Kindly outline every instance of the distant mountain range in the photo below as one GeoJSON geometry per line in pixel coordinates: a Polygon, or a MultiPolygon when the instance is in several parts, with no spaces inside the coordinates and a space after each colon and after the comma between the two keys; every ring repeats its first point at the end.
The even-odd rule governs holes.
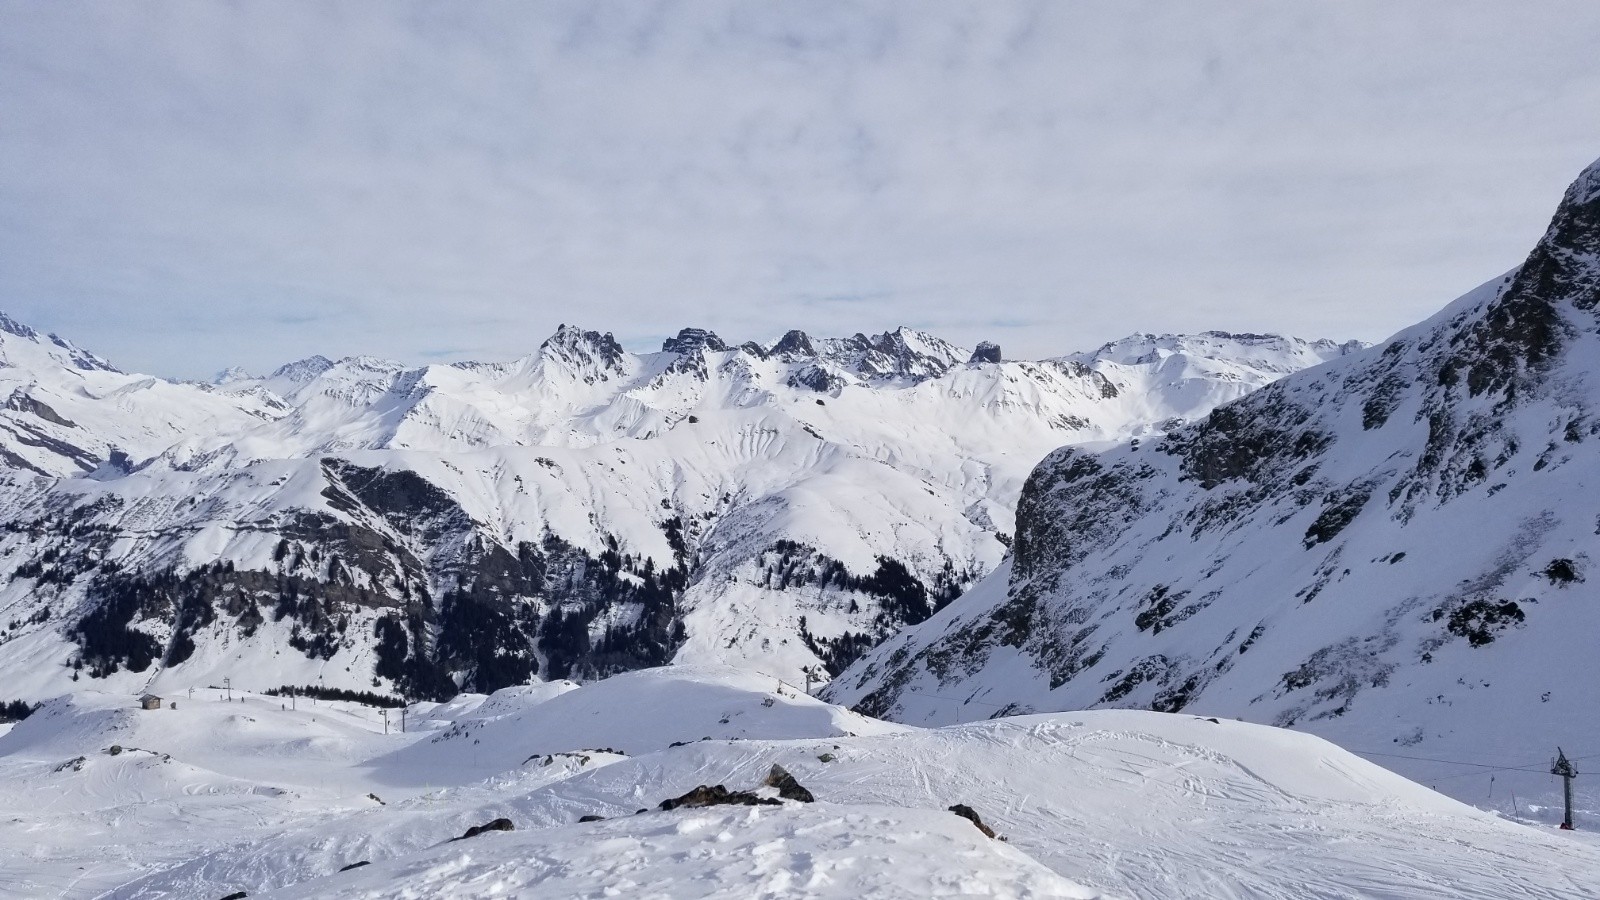
{"type": "Polygon", "coordinates": [[[608,334],[564,326],[526,358],[417,368],[367,357],[298,360],[262,378],[232,369],[208,385],[127,374],[67,341],[0,318],[0,568],[0,670],[11,693],[33,700],[89,678],[132,690],[155,683],[310,684],[438,697],[464,687],[487,691],[534,677],[588,677],[678,660],[735,662],[800,680],[804,668],[838,670],[903,625],[922,621],[998,566],[1009,551],[1021,483],[1040,458],[1057,447],[1153,438],[1291,372],[1349,355],[1361,345],[1255,335],[1137,336],[1056,360],[1008,361],[992,343],[969,350],[912,329],[828,339],[793,330],[770,344],[731,344],[704,330],[686,328],[654,354],[630,354],[608,334]]]}

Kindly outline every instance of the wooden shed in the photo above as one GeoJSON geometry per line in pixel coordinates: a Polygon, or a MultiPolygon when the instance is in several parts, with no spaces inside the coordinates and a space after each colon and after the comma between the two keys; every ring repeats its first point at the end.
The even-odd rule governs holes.
{"type": "Polygon", "coordinates": [[[145,694],[140,699],[141,708],[147,710],[161,709],[162,705],[162,698],[153,694],[145,694]]]}

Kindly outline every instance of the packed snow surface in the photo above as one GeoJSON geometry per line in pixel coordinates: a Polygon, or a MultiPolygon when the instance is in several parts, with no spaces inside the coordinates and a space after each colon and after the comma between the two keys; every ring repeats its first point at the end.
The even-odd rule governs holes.
{"type": "Polygon", "coordinates": [[[540,684],[408,708],[406,733],[367,706],[244,695],[202,689],[161,710],[139,710],[133,697],[84,691],[54,700],[0,737],[0,894],[8,897],[215,898],[244,890],[252,897],[650,897],[1563,898],[1600,896],[1600,847],[1584,836],[1535,829],[1459,804],[1306,734],[1225,720],[1119,710],[1042,715],[930,729],[879,722],[824,703],[762,676],[721,668],[668,666],[585,685],[540,684]],[[658,810],[659,803],[707,783],[774,795],[761,781],[776,763],[816,796],[815,802],[658,810]],[[971,806],[1001,839],[991,839],[948,807],[971,806]],[[452,842],[469,828],[504,817],[515,827],[452,842]]]}

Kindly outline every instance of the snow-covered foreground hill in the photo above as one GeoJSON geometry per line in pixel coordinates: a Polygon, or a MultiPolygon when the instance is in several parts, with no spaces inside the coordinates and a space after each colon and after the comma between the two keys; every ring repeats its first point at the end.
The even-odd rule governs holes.
{"type": "Polygon", "coordinates": [[[407,733],[384,733],[377,710],[340,703],[283,709],[280,699],[249,695],[230,703],[212,689],[176,698],[177,709],[138,710],[130,697],[84,691],[56,700],[0,737],[0,895],[17,897],[218,898],[242,891],[253,897],[883,897],[1564,898],[1600,896],[1600,847],[1584,836],[1532,829],[1444,798],[1311,736],[1269,727],[1155,712],[1103,711],[1034,716],[932,729],[882,723],[795,693],[748,671],[670,666],[589,684],[548,683],[409,708],[407,733]],[[791,773],[816,801],[661,810],[658,804],[704,784],[756,790],[775,763],[791,773]],[[994,840],[947,808],[968,805],[1004,840],[994,840]],[[515,829],[452,839],[503,816],[515,829]]]}
{"type": "Polygon", "coordinates": [[[971,352],[913,330],[826,340],[795,331],[770,344],[730,346],[711,333],[687,329],[654,354],[627,353],[607,334],[564,327],[528,357],[508,363],[413,367],[367,358],[301,360],[263,379],[235,372],[209,386],[125,374],[67,341],[0,319],[0,621],[0,700],[40,698],[94,682],[116,691],[233,679],[256,690],[306,683],[435,698],[540,679],[587,678],[672,661],[740,662],[800,682],[805,666],[838,670],[881,638],[928,615],[998,564],[1008,549],[1017,494],[1030,467],[1055,446],[1158,433],[1286,374],[1354,350],[1355,346],[1258,335],[1136,336],[1076,357],[1007,362],[993,345],[971,352]]]}
{"type": "MultiPolygon", "coordinates": [[[[1558,820],[1561,785],[1548,774],[1559,746],[1584,770],[1600,761],[1600,684],[1592,665],[1600,637],[1595,541],[1600,521],[1600,163],[1576,180],[1526,263],[1384,344],[1284,379],[1157,440],[1135,440],[1097,454],[1063,447],[1035,469],[1020,501],[1014,559],[934,619],[894,637],[828,687],[830,698],[894,720],[926,724],[1053,710],[1130,706],[1270,722],[1321,734],[1456,796],[1510,812],[1536,804],[1544,821],[1558,820]]],[[[1576,780],[1580,816],[1600,811],[1597,778],[1576,780]]]]}

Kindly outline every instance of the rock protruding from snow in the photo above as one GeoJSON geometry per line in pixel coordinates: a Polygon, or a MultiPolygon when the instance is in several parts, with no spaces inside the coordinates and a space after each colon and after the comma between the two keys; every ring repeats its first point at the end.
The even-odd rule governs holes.
{"type": "Polygon", "coordinates": [[[748,791],[734,791],[719,785],[699,785],[681,796],[661,801],[658,808],[663,811],[669,811],[681,808],[700,808],[727,805],[742,806],[781,805],[781,800],[773,798],[763,797],[748,791]]]}
{"type": "Polygon", "coordinates": [[[470,839],[489,832],[508,832],[516,830],[514,824],[510,819],[503,817],[498,817],[486,823],[469,827],[462,835],[451,839],[452,842],[470,839]]]}
{"type": "Polygon", "coordinates": [[[949,807],[949,811],[971,822],[987,837],[995,839],[996,835],[992,828],[985,824],[973,808],[964,804],[956,804],[949,807]]]}
{"type": "Polygon", "coordinates": [[[763,786],[777,789],[779,798],[804,803],[810,803],[815,801],[813,794],[796,780],[794,776],[780,765],[773,764],[763,782],[763,786]]]}

